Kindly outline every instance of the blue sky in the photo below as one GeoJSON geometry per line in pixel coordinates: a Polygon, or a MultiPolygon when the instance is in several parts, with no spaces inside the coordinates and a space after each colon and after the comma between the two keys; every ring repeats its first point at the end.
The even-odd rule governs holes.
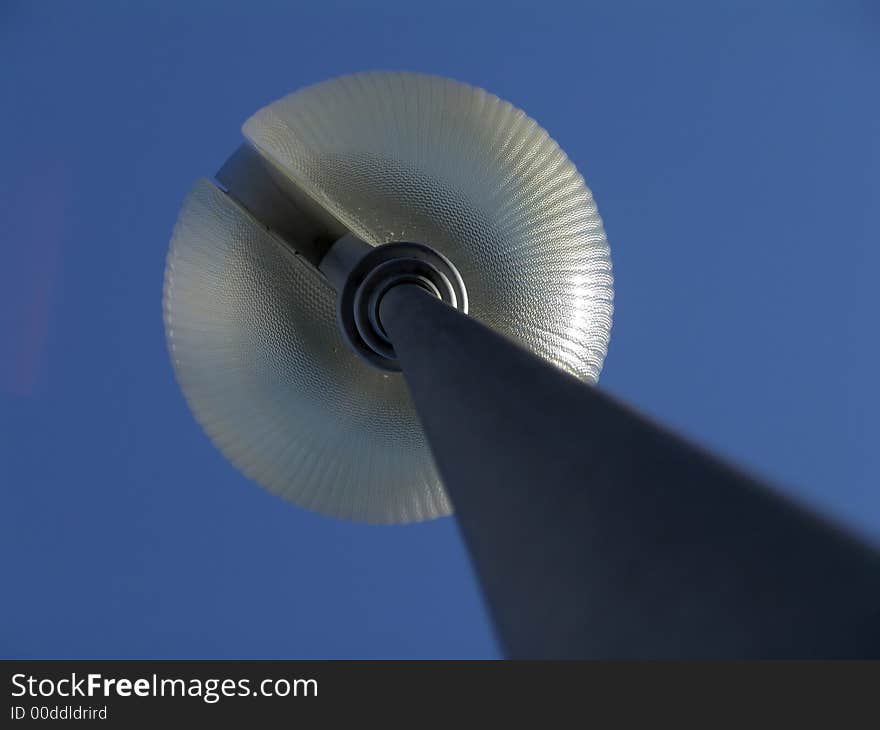
{"type": "Polygon", "coordinates": [[[880,537],[880,344],[878,338],[880,247],[880,14],[870,2],[668,2],[412,3],[6,2],[0,5],[0,421],[0,657],[214,658],[493,657],[498,653],[453,519],[392,529],[327,520],[282,502],[247,481],[217,453],[186,410],[166,354],[160,302],[166,244],[182,198],[196,177],[213,173],[239,141],[241,122],[260,106],[303,85],[359,69],[410,69],[450,76],[487,88],[521,107],[548,129],[583,172],[597,199],[612,249],[617,295],[614,329],[601,385],[869,535],[880,537]]]}

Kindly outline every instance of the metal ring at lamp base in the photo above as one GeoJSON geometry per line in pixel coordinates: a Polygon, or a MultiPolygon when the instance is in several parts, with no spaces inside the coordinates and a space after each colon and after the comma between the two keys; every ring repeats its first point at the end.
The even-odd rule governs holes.
{"type": "Polygon", "coordinates": [[[405,242],[395,242],[374,247],[355,264],[342,287],[337,300],[337,316],[345,340],[356,353],[372,365],[383,370],[395,372],[400,370],[393,347],[382,327],[378,312],[382,296],[393,286],[405,283],[418,285],[449,305],[465,313],[468,309],[467,292],[461,276],[450,260],[430,247],[422,244],[405,242]]]}

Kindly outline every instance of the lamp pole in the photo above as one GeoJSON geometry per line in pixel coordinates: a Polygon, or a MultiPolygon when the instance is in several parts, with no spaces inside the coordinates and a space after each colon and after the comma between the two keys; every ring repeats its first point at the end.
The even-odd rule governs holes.
{"type": "Polygon", "coordinates": [[[401,284],[387,291],[379,304],[380,321],[393,346],[477,572],[504,650],[512,658],[749,658],[864,657],[880,655],[880,558],[874,550],[588,385],[567,374],[414,285],[401,284]]]}

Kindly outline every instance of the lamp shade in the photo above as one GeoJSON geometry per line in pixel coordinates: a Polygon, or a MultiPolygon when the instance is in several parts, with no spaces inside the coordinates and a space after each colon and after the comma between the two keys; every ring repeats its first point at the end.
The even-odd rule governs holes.
{"type": "MultiPolygon", "coordinates": [[[[574,165],[541,127],[521,111],[481,89],[439,77],[409,73],[364,73],[335,79],[300,90],[258,111],[242,128],[248,143],[291,185],[373,247],[400,240],[428,244],[454,262],[466,286],[470,315],[586,382],[596,382],[606,353],[611,324],[613,292],[609,248],[593,197],[574,165]]],[[[207,180],[200,180],[185,201],[172,236],[165,277],[164,312],[168,344],[178,381],[193,413],[214,443],[242,472],[271,491],[303,507],[334,517],[377,523],[400,523],[434,518],[451,512],[401,374],[378,371],[347,349],[336,323],[334,290],[311,263],[299,256],[231,195],[207,180]]]]}

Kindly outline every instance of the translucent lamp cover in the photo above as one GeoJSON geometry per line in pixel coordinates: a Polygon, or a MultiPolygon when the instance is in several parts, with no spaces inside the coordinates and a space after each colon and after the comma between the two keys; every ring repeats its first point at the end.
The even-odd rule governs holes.
{"type": "MultiPolygon", "coordinates": [[[[364,73],[335,79],[300,90],[258,111],[242,127],[247,140],[300,188],[357,235],[375,246],[398,240],[429,244],[457,265],[467,287],[470,315],[587,382],[596,382],[606,353],[613,309],[613,285],[607,240],[591,193],[569,159],[541,127],[521,111],[485,91],[447,79],[412,73],[364,73]]],[[[271,491],[303,507],[334,517],[377,523],[401,523],[435,518],[451,512],[401,374],[382,373],[361,360],[345,346],[335,319],[335,293],[321,275],[210,181],[200,180],[186,199],[172,236],[165,277],[164,314],[169,347],[176,374],[191,409],[213,442],[242,472],[271,491]]]]}

